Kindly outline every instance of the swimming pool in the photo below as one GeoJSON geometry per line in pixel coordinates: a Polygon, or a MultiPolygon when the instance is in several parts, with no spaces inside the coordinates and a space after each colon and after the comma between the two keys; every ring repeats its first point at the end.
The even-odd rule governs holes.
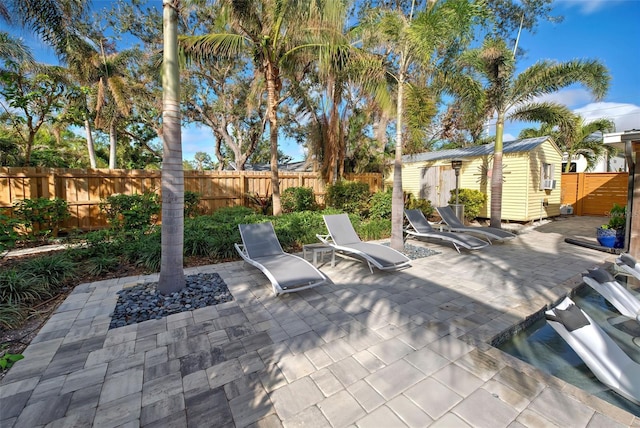
{"type": "MultiPolygon", "coordinates": [[[[541,317],[531,325],[496,347],[536,367],[612,404],[622,408],[637,416],[640,416],[640,406],[622,397],[600,382],[567,343],[547,324],[541,312],[541,317]]],[[[599,294],[584,283],[571,299],[599,324],[630,357],[640,364],[640,324],[635,320],[623,316],[599,294]]],[[[629,288],[636,293],[640,293],[640,285],[630,285],[629,288]]],[[[619,276],[618,281],[623,283],[626,279],[619,276]]]]}

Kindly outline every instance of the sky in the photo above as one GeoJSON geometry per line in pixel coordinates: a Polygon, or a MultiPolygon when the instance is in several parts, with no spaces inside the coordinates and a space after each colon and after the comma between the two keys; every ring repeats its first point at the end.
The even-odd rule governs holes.
{"type": "MultiPolygon", "coordinates": [[[[595,59],[600,61],[608,68],[611,77],[610,88],[603,100],[595,101],[588,91],[580,86],[573,86],[542,98],[542,100],[560,102],[582,116],[588,121],[605,117],[614,121],[617,132],[640,128],[640,0],[555,0],[551,14],[563,16],[564,20],[560,23],[541,22],[534,33],[522,32],[519,42],[519,48],[525,51],[525,56],[517,60],[518,73],[541,60],[567,61],[575,59],[595,59]]],[[[182,129],[183,159],[192,160],[195,152],[203,151],[214,155],[214,139],[208,127],[188,126],[182,129]]],[[[24,32],[20,34],[33,49],[37,60],[49,63],[52,53],[42,44],[24,32]]],[[[514,140],[524,127],[538,127],[535,123],[506,122],[504,141],[514,140]]],[[[281,150],[292,157],[294,161],[304,159],[304,153],[301,147],[294,143],[281,139],[281,150]]],[[[105,8],[110,2],[106,0],[93,0],[94,8],[105,8]]],[[[486,125],[490,133],[494,134],[495,121],[491,121],[486,125]]]]}
{"type": "MultiPolygon", "coordinates": [[[[601,61],[608,69],[611,77],[610,88],[606,96],[601,101],[596,101],[587,90],[579,86],[573,86],[543,98],[546,100],[561,103],[582,116],[588,121],[601,118],[611,119],[615,123],[617,132],[640,128],[640,0],[555,0],[553,14],[564,16],[564,21],[560,23],[542,23],[534,34],[523,32],[518,46],[526,51],[526,56],[517,62],[518,70],[522,71],[540,60],[547,59],[561,62],[577,59],[595,59],[601,61]]],[[[504,141],[515,139],[522,128],[536,126],[531,123],[506,123],[504,141]]]]}

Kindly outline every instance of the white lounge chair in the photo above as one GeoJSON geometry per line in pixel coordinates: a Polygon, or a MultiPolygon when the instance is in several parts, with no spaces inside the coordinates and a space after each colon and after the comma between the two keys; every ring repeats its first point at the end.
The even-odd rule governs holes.
{"type": "Polygon", "coordinates": [[[501,241],[515,238],[517,236],[510,232],[498,228],[490,227],[485,227],[465,226],[458,218],[453,210],[450,206],[446,206],[442,207],[435,207],[441,217],[448,227],[450,231],[454,232],[475,233],[484,236],[490,244],[492,239],[494,240],[501,241]]]}
{"type": "Polygon", "coordinates": [[[266,222],[253,224],[238,224],[243,244],[235,244],[236,250],[245,261],[261,270],[271,281],[275,295],[303,290],[327,283],[329,278],[306,260],[300,257],[284,252],[275,233],[272,223],[266,222]]]}
{"type": "Polygon", "coordinates": [[[584,362],[598,379],[604,384],[622,396],[640,405],[640,365],[628,356],[586,313],[576,306],[571,299],[567,297],[554,308],[545,312],[546,319],[550,326],[559,334],[584,362]]]}
{"type": "Polygon", "coordinates": [[[583,274],[583,278],[584,282],[595,290],[600,294],[608,301],[624,316],[636,319],[640,322],[640,300],[626,288],[616,281],[614,277],[606,270],[600,268],[589,270],[587,274],[583,274]]]}
{"type": "Polygon", "coordinates": [[[381,270],[395,270],[410,266],[410,259],[403,254],[391,248],[381,244],[365,242],[361,241],[354,229],[347,214],[323,215],[329,235],[316,235],[322,242],[335,248],[335,250],[359,257],[366,261],[371,272],[373,273],[373,266],[381,270]]]}
{"type": "Polygon", "coordinates": [[[640,263],[637,262],[635,258],[628,254],[622,252],[615,262],[618,270],[627,275],[632,276],[640,280],[640,263]]]}
{"type": "Polygon", "coordinates": [[[406,227],[404,231],[407,236],[417,239],[437,239],[451,243],[459,254],[461,248],[473,250],[485,247],[489,245],[489,243],[473,236],[459,233],[438,231],[433,228],[425,217],[421,210],[417,209],[405,209],[404,213],[409,223],[408,227],[406,227]]]}

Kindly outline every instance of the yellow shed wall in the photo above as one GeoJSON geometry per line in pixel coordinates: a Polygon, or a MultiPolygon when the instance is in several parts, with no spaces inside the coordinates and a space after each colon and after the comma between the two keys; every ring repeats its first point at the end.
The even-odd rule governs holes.
{"type": "MultiPolygon", "coordinates": [[[[503,158],[504,174],[502,209],[502,219],[509,221],[529,221],[547,217],[560,215],[562,155],[551,142],[547,141],[529,152],[522,152],[505,154],[503,158]],[[542,163],[549,163],[554,165],[554,178],[556,182],[556,188],[552,190],[540,190],[540,175],[542,163]]],[[[491,156],[482,157],[464,158],[463,166],[460,173],[459,182],[460,188],[465,188],[479,190],[487,195],[487,201],[481,210],[479,217],[490,218],[490,180],[485,173],[492,167],[491,156]]],[[[444,166],[450,166],[450,162],[441,160],[430,162],[408,162],[403,165],[403,189],[407,192],[411,192],[417,197],[420,193],[420,173],[423,168],[439,165],[444,166]]],[[[387,185],[391,185],[393,178],[393,174],[385,180],[387,185]]]]}

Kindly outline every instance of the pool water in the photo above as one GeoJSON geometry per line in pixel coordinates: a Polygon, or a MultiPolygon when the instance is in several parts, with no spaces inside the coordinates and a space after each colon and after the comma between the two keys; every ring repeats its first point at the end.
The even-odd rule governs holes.
{"type": "MultiPolygon", "coordinates": [[[[635,415],[640,417],[640,406],[619,395],[600,382],[572,349],[553,328],[549,326],[543,317],[502,344],[497,345],[498,348],[540,369],[635,415]]],[[[640,364],[640,325],[636,320],[624,317],[596,291],[584,284],[571,299],[584,311],[633,359],[640,364]]],[[[640,284],[634,280],[629,280],[629,289],[640,297],[640,284]]],[[[625,283],[625,277],[620,276],[616,279],[621,283],[625,283]]]]}

